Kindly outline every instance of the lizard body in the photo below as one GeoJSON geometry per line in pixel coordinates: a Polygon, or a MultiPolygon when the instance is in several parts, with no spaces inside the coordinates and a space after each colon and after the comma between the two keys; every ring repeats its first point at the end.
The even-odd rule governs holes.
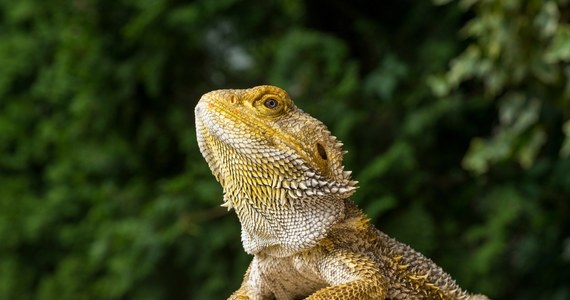
{"type": "Polygon", "coordinates": [[[245,251],[254,256],[240,287],[229,299],[414,299],[488,299],[481,295],[471,295],[461,289],[451,277],[429,259],[404,244],[398,242],[375,228],[364,214],[349,199],[357,187],[349,172],[344,170],[342,145],[328,130],[324,124],[297,108],[284,90],[273,86],[260,86],[249,89],[213,91],[203,95],[195,109],[197,136],[199,147],[213,174],[223,187],[225,207],[235,210],[242,227],[242,240],[245,251]]]}

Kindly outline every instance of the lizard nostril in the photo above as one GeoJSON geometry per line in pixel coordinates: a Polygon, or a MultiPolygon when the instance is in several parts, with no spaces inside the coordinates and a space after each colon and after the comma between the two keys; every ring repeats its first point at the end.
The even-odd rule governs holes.
{"type": "Polygon", "coordinates": [[[236,104],[238,99],[236,95],[231,95],[230,98],[230,100],[229,98],[231,104],[236,104]]]}

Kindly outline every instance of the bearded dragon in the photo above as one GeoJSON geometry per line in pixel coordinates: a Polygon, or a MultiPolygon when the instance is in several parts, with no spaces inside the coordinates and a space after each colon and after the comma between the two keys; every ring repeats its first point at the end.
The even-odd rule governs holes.
{"type": "Polygon", "coordinates": [[[216,90],[203,95],[195,109],[197,139],[200,150],[214,176],[223,188],[224,197],[222,206],[235,210],[241,224],[241,237],[245,251],[254,257],[246,272],[241,287],[231,295],[230,299],[489,299],[482,295],[471,295],[461,289],[452,278],[432,261],[410,247],[393,239],[375,228],[363,212],[349,199],[358,186],[351,178],[351,171],[344,171],[342,143],[333,136],[324,124],[296,107],[287,93],[280,88],[266,85],[247,89],[216,90]]]}

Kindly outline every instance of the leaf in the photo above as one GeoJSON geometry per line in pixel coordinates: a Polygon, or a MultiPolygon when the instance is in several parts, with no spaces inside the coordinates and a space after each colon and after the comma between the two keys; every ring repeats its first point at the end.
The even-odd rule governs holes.
{"type": "Polygon", "coordinates": [[[548,47],[544,53],[544,57],[545,61],[549,63],[566,62],[570,61],[570,25],[560,25],[556,31],[553,40],[548,47]]]}
{"type": "Polygon", "coordinates": [[[562,129],[565,135],[563,144],[561,148],[559,153],[562,158],[566,158],[570,156],[570,120],[568,120],[563,124],[562,129]]]}

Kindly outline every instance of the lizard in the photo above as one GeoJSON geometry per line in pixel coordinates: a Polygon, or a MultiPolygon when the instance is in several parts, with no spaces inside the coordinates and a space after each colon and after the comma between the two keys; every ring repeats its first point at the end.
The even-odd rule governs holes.
{"type": "Polygon", "coordinates": [[[223,206],[229,210],[234,209],[241,225],[241,238],[245,252],[254,255],[240,287],[229,299],[423,299],[489,299],[483,295],[470,294],[460,288],[453,279],[431,260],[405,244],[397,241],[376,228],[365,214],[349,199],[357,188],[358,182],[351,179],[351,172],[344,170],[342,144],[323,123],[296,107],[287,92],[279,87],[264,85],[246,89],[228,89],[211,91],[202,96],[195,108],[196,135],[199,148],[212,173],[223,188],[223,206]]]}

